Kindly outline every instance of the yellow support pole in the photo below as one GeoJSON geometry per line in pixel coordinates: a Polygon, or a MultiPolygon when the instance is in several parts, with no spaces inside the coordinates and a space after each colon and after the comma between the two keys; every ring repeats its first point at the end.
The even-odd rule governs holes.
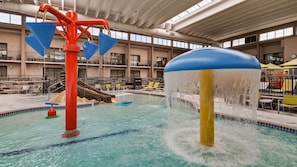
{"type": "Polygon", "coordinates": [[[208,146],[210,147],[214,145],[214,99],[213,80],[214,76],[213,75],[213,71],[209,70],[204,70],[200,72],[200,143],[203,145],[208,146]]]}

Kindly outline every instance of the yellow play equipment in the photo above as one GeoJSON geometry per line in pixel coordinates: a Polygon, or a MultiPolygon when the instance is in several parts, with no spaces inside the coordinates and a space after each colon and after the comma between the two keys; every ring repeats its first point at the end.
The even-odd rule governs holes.
{"type": "Polygon", "coordinates": [[[201,70],[200,83],[200,143],[203,145],[209,146],[213,146],[214,144],[214,100],[213,79],[213,71],[209,70],[203,70],[202,72],[201,70]]]}

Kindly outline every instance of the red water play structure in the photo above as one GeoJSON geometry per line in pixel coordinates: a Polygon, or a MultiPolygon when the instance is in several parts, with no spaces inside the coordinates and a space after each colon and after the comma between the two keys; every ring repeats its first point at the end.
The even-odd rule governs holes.
{"type": "MultiPolygon", "coordinates": [[[[47,12],[48,12],[55,16],[57,20],[48,22],[42,22],[26,23],[26,25],[32,33],[26,37],[25,41],[35,50],[42,56],[46,55],[45,54],[45,50],[49,48],[52,38],[55,32],[59,34],[64,38],[66,42],[63,48],[66,54],[65,56],[66,92],[66,129],[62,137],[68,138],[77,136],[80,133],[77,129],[77,60],[77,55],[80,51],[80,47],[78,46],[77,41],[83,34],[87,35],[88,39],[92,39],[92,35],[87,31],[91,26],[95,25],[99,25],[104,27],[110,33],[108,22],[102,19],[82,20],[78,20],[76,11],[71,10],[67,11],[65,15],[48,4],[44,4],[40,5],[39,9],[36,14],[36,19],[39,13],[39,12],[43,12],[43,21],[47,12]],[[56,30],[56,26],[61,26],[64,32],[56,30]]],[[[116,39],[110,37],[110,36],[100,33],[99,36],[99,46],[93,42],[87,41],[83,43],[84,53],[87,59],[91,58],[94,53],[99,49],[100,55],[103,55],[109,50],[117,43],[116,39]]]]}

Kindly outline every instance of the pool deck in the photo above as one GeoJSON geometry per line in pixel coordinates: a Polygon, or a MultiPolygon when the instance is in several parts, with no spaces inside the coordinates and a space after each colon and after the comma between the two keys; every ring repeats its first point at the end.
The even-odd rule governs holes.
{"type": "MultiPolygon", "coordinates": [[[[41,95],[19,94],[0,94],[0,113],[8,112],[26,109],[46,106],[45,103],[48,99],[48,95],[41,95]]],[[[291,128],[297,130],[297,114],[288,112],[280,112],[278,115],[278,112],[274,110],[262,109],[258,109],[257,112],[257,120],[267,122],[273,124],[291,128]]],[[[139,90],[135,91],[129,91],[127,92],[135,93],[148,94],[152,95],[165,96],[164,92],[156,91],[157,92],[151,91],[146,91],[139,90]]],[[[117,95],[121,94],[126,92],[115,92],[116,96],[117,95]]]]}

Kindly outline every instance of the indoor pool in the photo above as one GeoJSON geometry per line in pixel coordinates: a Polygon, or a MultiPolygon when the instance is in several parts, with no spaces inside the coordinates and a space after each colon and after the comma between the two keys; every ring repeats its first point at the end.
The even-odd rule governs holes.
{"type": "Polygon", "coordinates": [[[47,110],[31,112],[0,118],[0,166],[25,166],[59,166],[82,166],[86,167],[111,166],[200,166],[297,166],[297,136],[290,133],[240,122],[221,119],[215,119],[216,143],[212,148],[199,145],[199,120],[197,112],[184,103],[183,111],[175,110],[169,110],[166,106],[166,98],[162,97],[143,95],[130,94],[123,96],[118,96],[116,101],[131,101],[130,106],[117,106],[113,104],[96,105],[78,109],[78,128],[80,135],[74,138],[69,139],[61,137],[65,127],[64,122],[64,109],[57,110],[58,118],[46,120],[47,110]],[[171,124],[179,124],[177,126],[171,124]]]}

